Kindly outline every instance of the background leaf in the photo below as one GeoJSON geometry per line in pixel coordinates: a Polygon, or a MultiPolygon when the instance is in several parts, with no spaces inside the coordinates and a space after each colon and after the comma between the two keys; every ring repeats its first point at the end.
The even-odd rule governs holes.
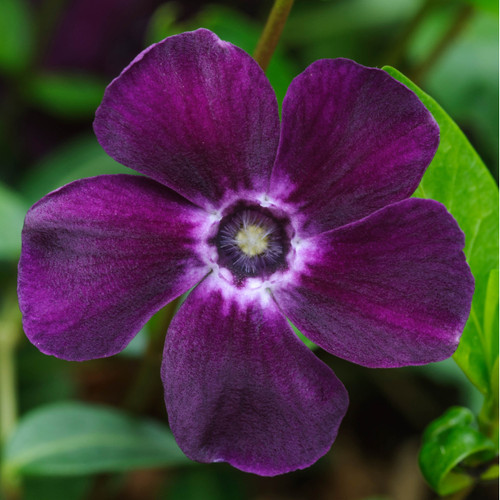
{"type": "Polygon", "coordinates": [[[460,129],[438,104],[402,74],[393,68],[384,67],[385,71],[414,91],[433,115],[440,127],[440,144],[437,152],[414,196],[434,199],[443,203],[455,218],[466,235],[465,253],[475,279],[475,291],[470,316],[454,359],[477,388],[487,397],[491,392],[490,381],[493,364],[498,355],[498,339],[495,343],[494,332],[485,330],[485,309],[489,319],[493,315],[490,311],[492,299],[488,297],[488,282],[492,271],[498,269],[498,188],[487,169],[460,129]]]}
{"type": "Polygon", "coordinates": [[[0,51],[0,69],[5,73],[10,74],[19,72],[25,69],[30,61],[33,47],[32,40],[32,22],[28,5],[26,0],[2,0],[0,3],[0,32],[1,36],[0,51]]]}
{"type": "Polygon", "coordinates": [[[16,192],[0,182],[0,218],[2,225],[0,240],[0,260],[14,260],[19,257],[21,245],[21,232],[23,225],[24,219],[28,206],[25,200],[16,192]]]}
{"type": "Polygon", "coordinates": [[[150,420],[134,418],[122,412],[110,408],[74,402],[68,402],[46,406],[27,414],[21,421],[5,447],[4,459],[7,470],[24,475],[83,475],[101,472],[121,471],[139,468],[177,465],[190,463],[179,448],[170,432],[165,426],[150,420]]]}
{"type": "Polygon", "coordinates": [[[35,166],[24,178],[20,184],[20,188],[30,205],[34,203],[49,192],[68,183],[81,178],[105,174],[115,174],[119,173],[136,174],[136,172],[118,163],[106,154],[93,135],[89,135],[75,139],[46,157],[35,166]]]}
{"type": "MultiPolygon", "coordinates": [[[[475,11],[467,21],[459,38],[445,50],[439,59],[439,64],[432,65],[422,76],[422,83],[427,90],[448,112],[466,133],[468,137],[476,146],[489,167],[492,174],[497,180],[499,123],[498,108],[498,62],[499,58],[498,35],[498,17],[487,12],[475,11]]],[[[436,2],[433,9],[419,27],[409,46],[407,57],[412,66],[417,66],[425,62],[445,31],[450,28],[453,19],[464,5],[460,2],[436,2]]]]}
{"type": "Polygon", "coordinates": [[[91,75],[67,73],[51,73],[45,72],[32,77],[25,88],[26,98],[37,107],[57,116],[76,119],[88,117],[92,117],[102,98],[106,83],[102,80],[91,75]]]}

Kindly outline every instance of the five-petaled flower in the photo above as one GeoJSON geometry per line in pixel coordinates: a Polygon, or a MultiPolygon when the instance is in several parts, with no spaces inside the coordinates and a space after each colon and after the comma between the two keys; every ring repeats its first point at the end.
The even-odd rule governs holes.
{"type": "Polygon", "coordinates": [[[109,175],[76,181],[47,195],[30,209],[26,218],[19,272],[19,296],[26,335],[42,352],[69,360],[85,360],[112,355],[122,350],[156,311],[194,286],[172,322],[167,335],[161,374],[170,424],[178,444],[189,457],[202,462],[225,461],[245,471],[271,476],[311,465],[331,447],[349,401],[341,381],[295,336],[289,321],[314,342],[332,354],[367,367],[395,367],[424,364],[448,358],[456,349],[470,306],[474,283],[462,251],[465,237],[444,206],[434,201],[410,198],[438,147],[439,131],[434,119],[411,91],[384,72],[343,59],[316,61],[292,81],[283,103],[281,127],[275,95],[261,68],[243,51],[204,29],[166,38],[142,52],[108,87],[93,124],[97,138],[109,156],[145,175],[109,175]]]}

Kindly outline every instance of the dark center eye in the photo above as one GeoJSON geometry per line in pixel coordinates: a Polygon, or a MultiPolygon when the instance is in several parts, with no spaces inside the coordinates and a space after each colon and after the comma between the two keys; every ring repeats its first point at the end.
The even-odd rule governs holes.
{"type": "Polygon", "coordinates": [[[217,248],[219,260],[219,264],[231,270],[239,281],[251,276],[261,276],[266,277],[278,270],[286,268],[286,258],[290,245],[286,229],[287,222],[283,219],[276,217],[268,210],[261,207],[240,207],[232,211],[221,220],[218,232],[214,242],[217,248]]]}

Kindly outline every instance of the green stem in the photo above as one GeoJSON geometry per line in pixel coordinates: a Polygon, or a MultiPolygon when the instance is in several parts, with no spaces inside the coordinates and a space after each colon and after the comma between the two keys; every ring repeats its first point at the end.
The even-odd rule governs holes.
{"type": "Polygon", "coordinates": [[[457,13],[454,20],[442,37],[431,51],[425,60],[414,68],[410,73],[410,78],[418,84],[435,64],[443,54],[461,33],[466,26],[474,11],[473,5],[468,4],[464,4],[457,13]]]}
{"type": "Polygon", "coordinates": [[[293,5],[293,0],[276,0],[272,8],[265,26],[253,55],[254,58],[259,64],[264,71],[266,70],[278,43],[282,32],[290,11],[293,5]]]}
{"type": "Polygon", "coordinates": [[[390,50],[383,60],[385,64],[396,67],[400,67],[404,57],[407,51],[408,45],[411,40],[423,21],[426,19],[428,14],[435,8],[437,3],[436,0],[425,0],[420,8],[407,25],[405,29],[393,43],[390,50]]]}
{"type": "Polygon", "coordinates": [[[5,442],[8,436],[15,427],[17,418],[17,404],[15,386],[16,386],[15,373],[14,351],[13,346],[8,343],[3,337],[9,335],[4,331],[0,334],[2,337],[2,341],[0,345],[0,406],[1,410],[0,415],[0,419],[1,443],[5,442]]]}
{"type": "Polygon", "coordinates": [[[480,431],[494,441],[498,441],[499,429],[499,418],[498,399],[490,394],[486,396],[478,418],[480,431]]]}
{"type": "MultiPolygon", "coordinates": [[[[16,427],[18,412],[17,389],[15,357],[17,344],[20,336],[20,314],[15,295],[8,298],[2,308],[0,319],[0,445],[4,445],[10,435],[16,427]]],[[[7,500],[17,500],[21,496],[18,478],[7,471],[4,464],[2,464],[0,485],[7,500]]]]}
{"type": "Polygon", "coordinates": [[[19,322],[19,311],[17,306],[17,302],[8,300],[3,309],[0,319],[0,428],[0,443],[4,443],[7,438],[14,428],[17,421],[17,401],[15,359],[15,352],[20,333],[19,322]]]}

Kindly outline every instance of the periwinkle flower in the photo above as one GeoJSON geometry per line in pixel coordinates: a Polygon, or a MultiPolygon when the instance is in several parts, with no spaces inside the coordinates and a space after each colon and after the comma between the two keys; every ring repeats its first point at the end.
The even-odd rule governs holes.
{"type": "Polygon", "coordinates": [[[26,218],[19,272],[19,296],[26,334],[42,352],[69,360],[85,360],[112,355],[122,350],[155,312],[194,286],[169,327],[161,372],[170,425],[179,445],[190,458],[203,462],[225,461],[242,470],[267,476],[310,466],[331,447],[348,404],[347,392],[331,370],[296,337],[288,321],[329,353],[367,367],[397,367],[435,362],[449,357],[456,348],[470,308],[474,282],[463,255],[464,235],[443,205],[435,201],[410,198],[437,149],[439,133],[435,121],[413,93],[384,72],[343,59],[316,61],[292,81],[283,105],[281,128],[275,94],[261,69],[245,52],[202,29],[165,39],[142,52],[108,87],[93,124],[98,140],[110,156],[146,176],[106,175],[74,182],[47,195],[31,208],[26,218]]]}

